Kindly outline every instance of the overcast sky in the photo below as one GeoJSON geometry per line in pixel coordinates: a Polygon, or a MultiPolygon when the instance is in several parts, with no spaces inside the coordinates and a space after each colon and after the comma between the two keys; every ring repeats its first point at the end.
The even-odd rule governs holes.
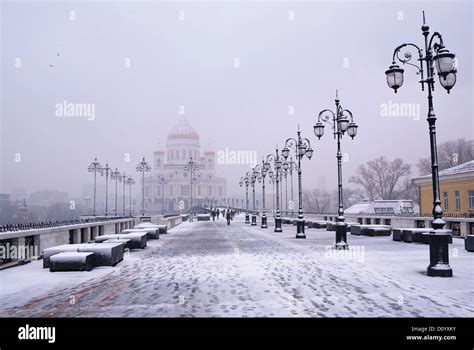
{"type": "MultiPolygon", "coordinates": [[[[325,186],[336,190],[336,144],[329,132],[319,141],[314,136],[312,127],[320,110],[333,107],[336,88],[343,106],[352,111],[359,128],[357,138],[343,140],[343,151],[349,155],[344,167],[345,182],[358,166],[378,156],[399,157],[412,164],[429,154],[429,139],[426,118],[427,100],[413,68],[405,66],[405,85],[395,94],[387,87],[384,72],[390,64],[394,47],[406,41],[424,45],[421,30],[423,9],[431,30],[442,32],[446,47],[458,57],[458,81],[449,96],[437,82],[434,100],[439,142],[460,137],[474,138],[473,101],[473,7],[470,1],[378,2],[341,1],[337,2],[202,1],[182,2],[47,1],[2,1],[1,26],[1,192],[9,193],[20,187],[27,190],[56,189],[67,191],[73,196],[81,195],[83,184],[93,181],[86,168],[94,157],[136,177],[135,165],[143,155],[150,161],[154,150],[165,146],[167,134],[179,117],[180,106],[184,106],[184,116],[200,134],[203,147],[211,143],[215,150],[256,151],[259,159],[289,137],[295,137],[298,123],[304,136],[309,138],[315,151],[312,160],[303,163],[303,182],[305,187],[325,186]],[[60,117],[56,115],[56,105],[64,101],[94,104],[95,118],[60,117]],[[390,117],[381,115],[382,104],[412,103],[420,107],[420,116],[390,117]],[[126,162],[125,154],[130,154],[130,162],[126,162]],[[289,106],[293,106],[294,114],[289,113],[289,106]]],[[[237,191],[237,181],[249,166],[228,164],[219,166],[220,174],[227,177],[229,195],[237,191]]]]}

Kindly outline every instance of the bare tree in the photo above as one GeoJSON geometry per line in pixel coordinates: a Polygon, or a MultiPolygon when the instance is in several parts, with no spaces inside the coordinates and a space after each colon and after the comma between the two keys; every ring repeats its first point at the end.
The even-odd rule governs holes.
{"type": "MultiPolygon", "coordinates": [[[[474,140],[466,140],[462,138],[456,140],[440,143],[438,147],[438,159],[439,169],[443,170],[469,161],[474,160],[474,140]]],[[[431,162],[430,158],[421,158],[417,164],[420,175],[426,175],[431,173],[431,162]]]]}
{"type": "Polygon", "coordinates": [[[331,205],[332,197],[330,193],[326,191],[318,189],[314,189],[312,190],[308,190],[304,191],[303,196],[303,205],[304,211],[308,212],[319,213],[325,213],[331,211],[331,205]]]}
{"type": "Polygon", "coordinates": [[[356,171],[356,175],[349,178],[349,182],[362,186],[370,200],[379,199],[389,200],[390,199],[399,199],[397,198],[401,193],[403,180],[411,174],[411,166],[405,163],[399,157],[392,161],[388,161],[385,157],[380,157],[370,161],[365,165],[360,165],[356,171]]]}

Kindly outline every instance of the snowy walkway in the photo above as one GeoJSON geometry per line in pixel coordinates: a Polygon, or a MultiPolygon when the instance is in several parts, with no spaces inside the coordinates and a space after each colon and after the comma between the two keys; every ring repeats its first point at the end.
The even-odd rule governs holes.
{"type": "Polygon", "coordinates": [[[183,316],[297,316],[315,317],[336,316],[410,316],[474,316],[474,253],[465,252],[462,240],[454,239],[450,254],[454,278],[433,278],[425,276],[429,256],[428,245],[393,242],[390,237],[363,237],[348,235],[351,256],[332,256],[325,248],[334,242],[334,232],[316,229],[307,229],[307,240],[294,239],[296,227],[284,225],[284,233],[274,233],[271,220],[267,230],[243,224],[243,217],[238,217],[228,227],[224,221],[183,223],[156,241],[150,241],[146,250],[133,252],[117,266],[97,268],[90,272],[64,272],[50,273],[39,261],[0,272],[0,316],[89,317],[114,316],[122,317],[183,316]]]}

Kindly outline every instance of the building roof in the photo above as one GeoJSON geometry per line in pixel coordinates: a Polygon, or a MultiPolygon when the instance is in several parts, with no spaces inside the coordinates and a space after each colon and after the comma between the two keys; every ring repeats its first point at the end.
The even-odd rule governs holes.
{"type": "Polygon", "coordinates": [[[176,125],[172,128],[168,135],[168,139],[184,139],[199,140],[199,135],[195,130],[184,117],[181,117],[178,121],[176,125]]]}
{"type": "MultiPolygon", "coordinates": [[[[448,177],[453,177],[467,175],[471,172],[474,177],[474,160],[473,160],[457,165],[456,166],[439,171],[439,178],[448,177]]],[[[416,183],[431,181],[432,174],[428,174],[414,179],[412,180],[416,183]]]]}
{"type": "Polygon", "coordinates": [[[358,202],[343,212],[350,214],[404,214],[417,212],[418,210],[417,206],[413,202],[412,200],[380,200],[368,201],[364,201],[358,202]]]}

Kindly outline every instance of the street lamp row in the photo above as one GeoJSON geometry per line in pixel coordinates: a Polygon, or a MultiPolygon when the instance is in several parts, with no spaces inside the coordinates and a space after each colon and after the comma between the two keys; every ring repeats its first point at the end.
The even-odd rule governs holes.
{"type": "Polygon", "coordinates": [[[97,161],[96,157],[93,162],[89,165],[88,170],[89,172],[94,173],[94,184],[93,207],[93,216],[96,216],[96,202],[97,174],[104,176],[106,180],[105,183],[106,187],[105,196],[105,215],[108,216],[108,180],[110,175],[111,180],[115,180],[115,204],[114,215],[118,215],[118,182],[123,182],[123,205],[122,212],[125,216],[125,186],[128,184],[130,187],[130,216],[132,212],[131,205],[131,187],[135,182],[131,176],[127,176],[125,172],[121,174],[116,167],[114,171],[110,168],[108,162],[104,167],[97,161]]]}
{"type": "MultiPolygon", "coordinates": [[[[424,49],[413,43],[405,43],[396,47],[392,56],[392,63],[385,73],[388,86],[396,92],[404,83],[404,71],[395,61],[415,67],[417,74],[421,77],[420,82],[423,92],[427,86],[428,112],[427,119],[429,127],[431,158],[433,201],[433,230],[429,233],[430,255],[430,263],[427,269],[427,276],[452,277],[452,270],[449,264],[449,252],[448,245],[451,232],[444,229],[443,211],[441,206],[436,136],[436,119],[433,103],[433,94],[435,82],[434,75],[438,75],[440,85],[449,93],[456,83],[457,70],[456,66],[455,55],[446,48],[441,33],[435,32],[430,36],[429,27],[425,21],[425,16],[423,11],[423,24],[421,28],[424,39],[424,49]],[[413,56],[407,49],[411,47],[418,52],[417,64],[412,62],[413,56]]],[[[297,139],[290,138],[286,140],[280,155],[277,147],[275,153],[267,155],[259,169],[254,169],[254,173],[260,172],[260,176],[263,180],[267,172],[272,180],[276,181],[276,199],[275,232],[282,232],[279,193],[279,189],[282,171],[295,169],[298,173],[299,206],[296,238],[305,238],[302,206],[301,167],[301,159],[306,155],[310,160],[313,152],[308,139],[302,138],[298,129],[297,139]],[[291,165],[293,160],[287,161],[290,152],[290,148],[294,150],[297,161],[296,165],[291,165]],[[271,163],[275,172],[271,171],[271,163]]],[[[346,234],[347,228],[344,216],[342,175],[342,162],[341,139],[346,134],[353,139],[357,135],[358,126],[355,122],[351,111],[342,107],[336,90],[335,110],[325,109],[318,114],[318,120],[313,129],[315,135],[319,140],[324,134],[324,124],[328,124],[331,128],[337,144],[338,190],[338,213],[336,225],[336,249],[348,249],[346,234]]],[[[240,182],[241,187],[245,181],[247,192],[247,206],[246,223],[248,223],[248,184],[252,182],[252,177],[246,176],[240,182]]],[[[263,198],[262,229],[266,226],[264,182],[262,186],[263,198]]]]}

